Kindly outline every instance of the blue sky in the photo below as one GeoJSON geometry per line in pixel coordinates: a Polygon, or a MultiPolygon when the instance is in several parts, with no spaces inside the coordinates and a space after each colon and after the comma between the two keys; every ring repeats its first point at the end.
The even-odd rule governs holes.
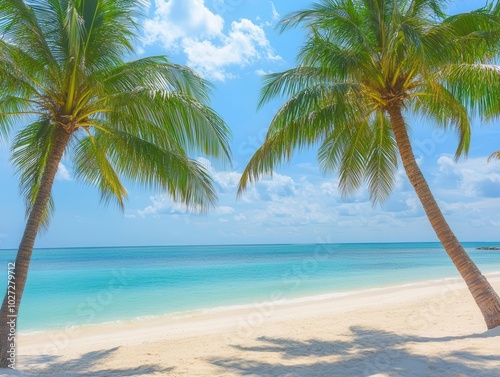
{"type": "MultiPolygon", "coordinates": [[[[402,171],[398,173],[397,185],[390,199],[381,207],[372,207],[365,189],[348,199],[342,199],[338,192],[336,175],[322,175],[318,169],[314,149],[298,153],[291,163],[278,169],[273,179],[265,178],[237,201],[236,188],[242,169],[264,137],[267,127],[280,103],[274,103],[256,111],[262,74],[284,70],[294,66],[296,51],[304,39],[301,30],[288,31],[280,36],[274,29],[277,21],[290,12],[307,6],[312,2],[303,0],[152,0],[149,19],[145,20],[143,42],[137,46],[140,55],[166,54],[175,62],[189,65],[215,84],[211,105],[225,120],[232,130],[233,167],[226,170],[215,162],[204,160],[215,178],[219,195],[219,205],[206,215],[187,214],[164,194],[145,190],[131,184],[127,185],[129,196],[124,214],[113,206],[105,207],[99,203],[99,193],[94,189],[74,180],[70,162],[63,159],[53,191],[56,208],[49,230],[40,235],[35,246],[46,247],[199,244],[357,242],[437,241],[435,236],[413,191],[402,171]]],[[[457,142],[456,134],[436,132],[425,120],[411,119],[412,139],[420,165],[446,217],[459,238],[464,241],[498,241],[500,225],[500,162],[486,163],[487,155],[500,148],[500,120],[485,124],[474,121],[472,148],[468,159],[455,164],[453,157],[457,142]]],[[[24,207],[17,188],[18,180],[9,161],[8,145],[0,145],[0,165],[1,187],[0,248],[17,248],[24,228],[24,207]]],[[[451,2],[450,13],[473,9],[485,2],[468,0],[451,2]]]]}

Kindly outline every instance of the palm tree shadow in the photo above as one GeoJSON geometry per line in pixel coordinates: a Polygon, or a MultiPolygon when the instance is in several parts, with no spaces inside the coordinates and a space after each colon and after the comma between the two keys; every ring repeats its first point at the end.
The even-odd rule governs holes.
{"type": "Polygon", "coordinates": [[[348,341],[326,341],[314,339],[303,341],[293,339],[262,337],[257,339],[261,344],[252,347],[232,346],[246,356],[237,359],[211,360],[213,364],[242,376],[283,377],[307,377],[364,376],[381,375],[393,377],[438,376],[483,377],[500,377],[500,360],[497,355],[489,355],[479,349],[450,352],[444,357],[424,355],[417,353],[406,347],[407,345],[431,342],[440,343],[445,349],[447,343],[454,340],[495,337],[500,337],[500,332],[496,331],[483,334],[467,336],[435,338],[401,335],[386,331],[355,326],[350,328],[353,337],[348,341]],[[274,354],[276,362],[266,362],[270,354],[274,354]]]}
{"type": "Polygon", "coordinates": [[[131,368],[117,368],[99,369],[99,365],[119,349],[119,347],[115,347],[109,349],[89,352],[77,358],[70,360],[59,361],[59,356],[43,355],[23,358],[23,365],[31,366],[29,372],[31,373],[35,372],[37,376],[59,376],[72,377],[95,376],[123,377],[128,376],[158,375],[163,375],[171,371],[176,368],[164,368],[158,365],[141,365],[131,368]]]}

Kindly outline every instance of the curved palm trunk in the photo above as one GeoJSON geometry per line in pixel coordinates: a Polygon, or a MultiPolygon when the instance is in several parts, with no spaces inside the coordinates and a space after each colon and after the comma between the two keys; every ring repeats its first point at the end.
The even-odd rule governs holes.
{"type": "Polygon", "coordinates": [[[3,301],[0,314],[0,368],[6,368],[10,366],[9,357],[11,349],[11,341],[9,341],[9,331],[12,335],[11,327],[15,331],[17,319],[17,315],[27,279],[29,265],[35,241],[50,195],[52,187],[58,168],[60,162],[71,137],[71,133],[60,126],[55,130],[53,147],[49,154],[45,170],[41,179],[39,191],[32,209],[29,215],[26,226],[18,251],[15,263],[14,273],[15,279],[15,307],[8,307],[8,290],[3,301]],[[11,321],[12,325],[8,323],[11,321]]]}
{"type": "Polygon", "coordinates": [[[475,264],[470,258],[457,239],[447,223],[421,171],[416,162],[409,139],[400,106],[394,105],[387,109],[392,125],[396,141],[406,173],[422,204],[429,220],[436,234],[461,275],[465,281],[484,317],[488,330],[500,326],[500,298],[475,264]]]}

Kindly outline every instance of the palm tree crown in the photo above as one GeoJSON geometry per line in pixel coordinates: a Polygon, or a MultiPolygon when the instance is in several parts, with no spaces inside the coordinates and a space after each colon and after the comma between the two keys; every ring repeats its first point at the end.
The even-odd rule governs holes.
{"type": "Polygon", "coordinates": [[[5,84],[0,93],[0,132],[6,137],[17,120],[28,119],[31,123],[19,131],[14,139],[12,159],[21,177],[21,188],[29,209],[34,202],[57,129],[62,128],[71,135],[66,153],[72,157],[76,177],[98,187],[104,201],[115,200],[121,207],[127,194],[119,177],[168,190],[173,198],[196,207],[205,207],[215,201],[215,194],[209,177],[203,166],[188,157],[188,152],[195,151],[211,156],[228,158],[230,153],[227,145],[228,130],[225,124],[207,105],[210,85],[188,68],[170,63],[165,57],[151,57],[125,62],[123,57],[133,52],[134,29],[144,3],[136,0],[65,0],[32,1],[6,0],[0,5],[1,49],[0,77],[5,84]]]}
{"type": "Polygon", "coordinates": [[[482,105],[473,100],[487,94],[486,87],[496,76],[496,67],[476,64],[477,51],[486,48],[485,36],[492,19],[483,11],[451,17],[439,22],[444,16],[442,1],[323,0],[308,10],[295,12],[280,22],[282,30],[301,24],[309,31],[308,39],[298,55],[298,66],[287,71],[266,76],[260,102],[261,106],[277,96],[290,97],[272,120],[267,137],[263,145],[250,161],[241,182],[241,190],[267,172],[271,172],[279,162],[290,159],[294,150],[320,142],[318,157],[321,168],[326,172],[340,171],[340,188],[344,194],[353,193],[366,179],[374,202],[382,202],[389,194],[393,185],[397,164],[397,148],[392,131],[388,109],[396,105],[406,112],[423,115],[440,127],[456,129],[460,140],[456,156],[467,153],[470,140],[470,123],[464,102],[469,101],[476,109],[482,105]],[[472,83],[484,85],[469,93],[467,89],[472,83]]]}
{"type": "Polygon", "coordinates": [[[498,19],[485,9],[446,18],[443,9],[445,1],[435,0],[323,0],[308,9],[293,13],[281,21],[282,31],[301,24],[308,32],[307,40],[298,54],[298,66],[287,71],[265,76],[260,106],[277,97],[288,97],[272,120],[264,143],[251,158],[240,180],[239,193],[266,173],[271,173],[281,162],[290,160],[295,150],[308,146],[319,146],[318,161],[324,173],[339,171],[339,189],[344,196],[353,193],[366,181],[373,203],[381,203],[388,197],[394,184],[399,157],[438,237],[464,277],[485,316],[488,327],[500,326],[500,299],[486,281],[479,289],[476,283],[485,280],[462,248],[446,222],[417,164],[411,147],[405,115],[414,114],[429,120],[438,127],[456,130],[459,140],[456,157],[467,154],[471,135],[469,111],[492,115],[499,107],[498,67],[486,63],[498,38],[498,19]]]}

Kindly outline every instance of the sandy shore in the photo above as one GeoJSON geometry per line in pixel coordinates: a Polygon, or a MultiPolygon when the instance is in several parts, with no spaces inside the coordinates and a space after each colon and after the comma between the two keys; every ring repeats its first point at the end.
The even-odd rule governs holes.
{"type": "MultiPolygon", "coordinates": [[[[420,377],[427,376],[460,377],[500,377],[500,328],[487,332],[480,313],[465,287],[459,280],[443,280],[357,292],[343,297],[321,296],[299,301],[286,302],[277,294],[250,308],[230,308],[218,311],[193,313],[183,316],[170,316],[140,321],[32,334],[20,334],[18,340],[18,368],[23,372],[9,375],[38,376],[191,376],[255,376],[294,377],[361,376],[420,377]]],[[[496,290],[500,293],[500,274],[488,275],[496,290]]]]}

